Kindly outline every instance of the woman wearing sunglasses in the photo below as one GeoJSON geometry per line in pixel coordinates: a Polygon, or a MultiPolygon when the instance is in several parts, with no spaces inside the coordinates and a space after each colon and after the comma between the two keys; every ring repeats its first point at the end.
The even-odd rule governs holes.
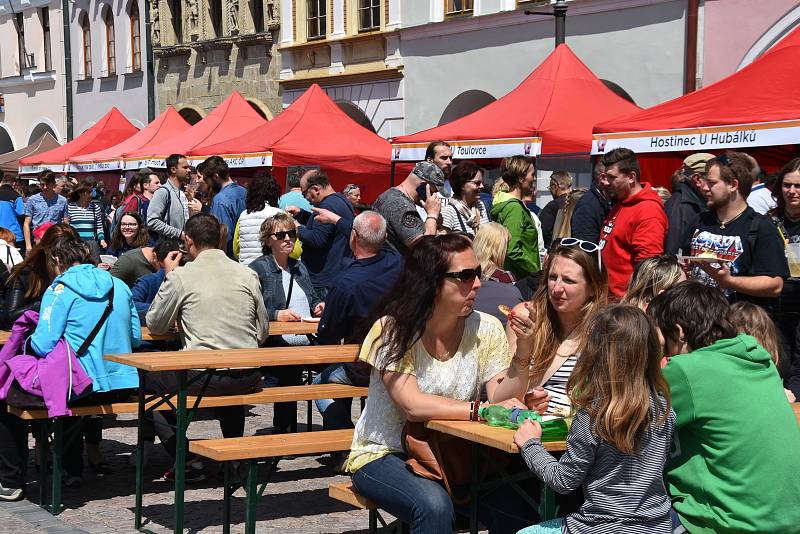
{"type": "Polygon", "coordinates": [[[529,388],[525,401],[529,407],[543,413],[569,412],[571,406],[566,390],[567,382],[580,354],[581,348],[586,337],[586,326],[590,318],[608,301],[608,276],[601,264],[599,247],[593,243],[573,238],[566,238],[555,244],[546,257],[543,281],[530,302],[521,303],[514,308],[508,324],[507,332],[511,348],[530,362],[530,377],[529,388]]]}
{"type": "MultiPolygon", "coordinates": [[[[314,289],[307,269],[300,260],[290,258],[297,236],[294,220],[288,213],[281,211],[265,219],[261,226],[261,241],[263,249],[263,255],[252,261],[248,266],[258,274],[261,284],[263,301],[270,321],[300,321],[302,317],[320,316],[323,309],[322,297],[314,289]]],[[[268,386],[300,385],[302,368],[297,366],[285,367],[271,367],[264,370],[265,382],[268,386]]],[[[296,403],[275,403],[273,425],[275,434],[288,432],[292,421],[296,419],[296,403]]],[[[284,335],[282,336],[268,336],[266,346],[309,345],[309,337],[302,335],[284,335]]]]}
{"type": "MultiPolygon", "coordinates": [[[[379,311],[363,343],[359,359],[371,365],[369,400],[357,424],[346,469],[353,474],[353,483],[358,492],[410,526],[412,533],[451,533],[453,529],[453,503],[444,488],[436,482],[416,475],[407,466],[401,434],[406,421],[425,421],[435,419],[476,420],[481,390],[484,386],[490,403],[500,403],[508,407],[521,407],[520,398],[527,384],[528,366],[512,358],[502,327],[497,319],[473,310],[476,294],[481,286],[479,265],[468,238],[459,234],[421,237],[407,253],[404,269],[395,285],[374,309],[379,311]]],[[[492,532],[514,532],[534,519],[537,514],[512,491],[501,488],[481,499],[479,519],[492,532]]]]}

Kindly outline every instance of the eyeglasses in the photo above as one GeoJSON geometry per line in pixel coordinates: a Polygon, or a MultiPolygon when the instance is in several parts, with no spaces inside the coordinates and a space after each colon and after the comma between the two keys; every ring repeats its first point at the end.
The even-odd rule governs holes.
{"type": "Polygon", "coordinates": [[[556,243],[556,246],[560,246],[571,247],[576,246],[585,252],[590,253],[597,253],[598,263],[598,269],[602,270],[601,247],[597,244],[592,242],[574,238],[564,238],[556,243]]]}
{"type": "Polygon", "coordinates": [[[139,224],[137,223],[121,223],[121,225],[120,226],[124,228],[135,228],[139,226],[139,224]]]}
{"type": "Polygon", "coordinates": [[[312,188],[318,186],[313,185],[311,186],[310,186],[304,190],[301,189],[301,193],[304,198],[307,198],[312,188]]]}
{"type": "Polygon", "coordinates": [[[482,272],[480,266],[476,268],[466,269],[455,272],[448,272],[443,274],[443,277],[456,279],[464,283],[473,282],[476,278],[480,278],[482,272]]]}
{"type": "Polygon", "coordinates": [[[279,240],[284,240],[287,235],[288,235],[290,239],[295,239],[297,235],[297,234],[296,230],[291,230],[287,231],[280,231],[269,234],[272,236],[274,236],[279,240]]]}

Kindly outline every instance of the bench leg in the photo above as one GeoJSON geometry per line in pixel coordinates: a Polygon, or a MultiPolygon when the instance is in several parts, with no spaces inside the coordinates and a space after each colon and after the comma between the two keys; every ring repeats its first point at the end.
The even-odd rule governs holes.
{"type": "Polygon", "coordinates": [[[259,496],[257,480],[258,478],[258,460],[248,460],[248,472],[246,484],[247,486],[246,509],[245,534],[256,534],[256,513],[259,496]]]}
{"type": "Polygon", "coordinates": [[[48,509],[49,503],[47,499],[47,488],[49,481],[48,467],[49,445],[49,419],[40,421],[39,428],[39,443],[40,451],[39,474],[39,501],[42,508],[48,509]]]}
{"type": "MultiPolygon", "coordinates": [[[[61,509],[61,493],[63,450],[63,429],[62,418],[52,418],[53,442],[52,461],[53,467],[51,490],[49,503],[42,501],[43,507],[48,510],[51,514],[56,515],[60,513],[61,509]]],[[[48,474],[46,457],[47,451],[46,445],[43,452],[42,467],[42,487],[47,486],[47,472],[48,474]]],[[[43,439],[46,444],[50,426],[50,420],[46,420],[43,439]]]]}
{"type": "Polygon", "coordinates": [[[136,530],[140,530],[142,526],[143,483],[144,437],[143,423],[146,415],[145,406],[145,390],[146,372],[139,370],[139,381],[140,385],[138,393],[138,414],[137,437],[136,459],[135,488],[134,526],[136,530]]]}
{"type": "Polygon", "coordinates": [[[547,521],[556,518],[556,511],[555,496],[553,490],[548,487],[544,482],[541,482],[540,504],[539,511],[541,521],[547,521]]]}
{"type": "Polygon", "coordinates": [[[312,402],[314,401],[308,400],[306,401],[307,405],[307,413],[306,422],[307,426],[306,431],[309,432],[313,431],[312,422],[312,414],[313,416],[312,407],[313,409],[312,402]]]}
{"type": "Polygon", "coordinates": [[[232,495],[230,477],[231,462],[223,462],[224,484],[224,491],[223,514],[223,534],[230,534],[231,518],[230,519],[231,507],[231,501],[232,495]]]}
{"type": "Polygon", "coordinates": [[[480,454],[479,445],[472,442],[471,453],[472,458],[471,467],[470,508],[470,530],[471,534],[478,534],[478,519],[477,519],[479,492],[480,488],[479,484],[480,454]]]}
{"type": "Polygon", "coordinates": [[[174,532],[183,534],[185,477],[186,459],[186,432],[188,424],[187,421],[187,371],[178,371],[178,388],[176,434],[175,488],[174,499],[174,532]]]}
{"type": "Polygon", "coordinates": [[[369,534],[377,534],[378,530],[378,513],[376,509],[369,509],[369,534]]]}

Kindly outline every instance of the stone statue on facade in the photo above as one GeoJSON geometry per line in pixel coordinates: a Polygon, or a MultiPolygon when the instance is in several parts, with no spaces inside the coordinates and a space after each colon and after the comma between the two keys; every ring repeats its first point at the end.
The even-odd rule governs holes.
{"type": "Polygon", "coordinates": [[[199,17],[199,8],[198,4],[199,0],[189,0],[189,19],[190,27],[194,30],[198,29],[199,17]]]}
{"type": "Polygon", "coordinates": [[[150,11],[151,26],[152,36],[153,45],[156,46],[160,44],[160,21],[159,4],[159,0],[152,0],[149,7],[150,11]]]}
{"type": "Polygon", "coordinates": [[[228,29],[230,34],[238,33],[239,29],[238,24],[238,20],[239,0],[227,0],[228,29]]]}

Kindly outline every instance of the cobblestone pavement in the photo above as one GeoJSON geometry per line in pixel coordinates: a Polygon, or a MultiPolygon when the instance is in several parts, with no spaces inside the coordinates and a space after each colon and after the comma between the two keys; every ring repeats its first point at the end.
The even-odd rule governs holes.
{"type": "MultiPolygon", "coordinates": [[[[133,416],[121,416],[115,421],[107,421],[102,448],[114,472],[98,478],[87,466],[81,488],[64,488],[63,498],[65,509],[59,516],[54,517],[38,507],[38,476],[32,462],[29,466],[29,500],[13,503],[0,503],[0,532],[18,534],[47,533],[116,533],[133,532],[134,488],[134,469],[128,465],[128,456],[134,453],[136,440],[136,422],[133,416]]],[[[368,514],[328,497],[328,484],[347,481],[347,477],[335,475],[328,455],[282,460],[258,507],[257,528],[258,533],[365,533],[368,526],[368,514]]],[[[205,466],[210,478],[203,482],[186,488],[185,527],[192,533],[219,533],[222,529],[222,475],[217,464],[207,461],[205,466]]],[[[172,483],[158,479],[170,466],[167,454],[157,445],[152,451],[145,470],[144,503],[143,514],[148,522],[145,527],[156,533],[171,532],[173,513],[172,483]]],[[[250,408],[246,423],[245,435],[265,433],[271,428],[272,405],[250,408]]],[[[189,439],[220,437],[218,421],[202,416],[189,427],[189,439]]],[[[244,492],[240,489],[235,493],[232,510],[233,532],[244,532],[244,492]]],[[[298,403],[298,421],[305,422],[306,403],[298,403]]],[[[314,427],[321,425],[321,419],[314,408],[314,427]]],[[[354,402],[354,418],[357,417],[358,403],[354,402]]]]}

